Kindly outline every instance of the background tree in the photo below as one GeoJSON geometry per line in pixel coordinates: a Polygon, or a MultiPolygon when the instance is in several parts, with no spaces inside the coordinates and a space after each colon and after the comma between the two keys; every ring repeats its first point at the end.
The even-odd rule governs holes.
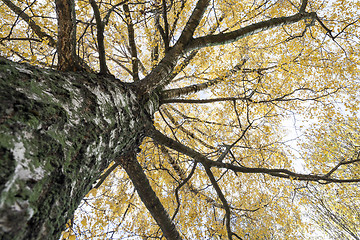
{"type": "MultiPolygon", "coordinates": [[[[327,157],[332,140],[336,135],[327,136],[309,128],[311,143],[296,147],[290,139],[301,140],[300,124],[308,129],[310,121],[322,127],[342,124],[344,116],[355,117],[358,109],[358,20],[359,4],[352,1],[208,1],[145,1],[83,0],[30,1],[2,0],[0,24],[1,28],[0,48],[2,57],[0,63],[1,95],[0,121],[1,127],[0,149],[1,163],[0,236],[4,239],[31,239],[58,238],[64,229],[63,238],[113,238],[130,237],[180,239],[296,239],[310,237],[311,224],[304,219],[305,207],[326,208],[319,200],[340,186],[346,186],[341,194],[328,196],[330,202],[341,202],[346,198],[354,202],[358,186],[349,184],[360,182],[358,150],[351,150],[341,158],[327,157]],[[293,137],[290,133],[289,122],[293,122],[293,137]],[[73,219],[74,212],[82,199],[79,210],[73,219]],[[30,63],[36,67],[13,61],[30,63]],[[308,184],[319,189],[315,192],[308,184]]],[[[350,141],[359,141],[356,135],[344,135],[350,141]]],[[[353,227],[358,224],[350,209],[344,211],[354,218],[353,227]]],[[[326,227],[327,217],[318,224],[326,227]]]]}

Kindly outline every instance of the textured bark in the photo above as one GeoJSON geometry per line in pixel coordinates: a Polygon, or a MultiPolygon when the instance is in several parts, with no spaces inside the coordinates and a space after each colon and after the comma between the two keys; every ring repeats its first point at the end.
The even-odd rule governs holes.
{"type": "Polygon", "coordinates": [[[56,11],[58,19],[58,41],[57,45],[58,57],[58,69],[62,71],[76,71],[81,69],[76,54],[76,25],[75,4],[74,0],[55,0],[56,6],[56,11]]]}
{"type": "Polygon", "coordinates": [[[142,140],[145,124],[151,124],[151,116],[158,107],[157,97],[152,95],[147,102],[140,102],[133,91],[126,85],[114,78],[87,73],[60,73],[55,71],[40,69],[23,64],[14,63],[0,58],[0,193],[0,239],[58,239],[67,221],[73,214],[79,203],[111,161],[137,148],[142,140]]]}
{"type": "MultiPolygon", "coordinates": [[[[250,35],[275,27],[296,22],[309,18],[316,19],[316,13],[305,13],[307,1],[303,0],[299,13],[289,17],[276,18],[253,24],[235,31],[194,38],[194,33],[210,3],[210,0],[198,0],[176,44],[172,48],[167,47],[165,56],[146,77],[132,84],[125,84],[114,78],[105,76],[107,72],[103,39],[103,32],[112,8],[102,21],[96,3],[92,1],[97,22],[101,76],[89,73],[63,73],[35,68],[28,65],[13,63],[0,58],[0,239],[58,239],[68,219],[72,217],[80,201],[91,188],[105,168],[115,159],[122,159],[121,165],[125,168],[144,203],[163,231],[166,239],[180,239],[180,235],[151,187],[140,165],[135,161],[126,162],[125,156],[131,155],[138,148],[144,135],[147,134],[158,142],[185,154],[203,164],[209,171],[211,167],[224,168],[243,173],[263,173],[279,177],[310,181],[338,181],[327,176],[315,177],[311,175],[297,174],[284,169],[249,168],[211,160],[200,153],[167,137],[150,127],[152,115],[159,108],[159,96],[155,93],[169,83],[176,75],[195,55],[197,50],[204,47],[229,43],[250,35]],[[193,51],[174,73],[174,71],[180,56],[193,51]]],[[[62,71],[74,71],[81,70],[79,63],[83,66],[84,62],[76,56],[76,28],[74,0],[55,0],[58,18],[59,31],[57,37],[58,69],[62,71]]],[[[29,24],[30,28],[42,39],[47,39],[52,47],[56,41],[47,34],[24,13],[8,0],[2,1],[29,24]]],[[[169,91],[167,97],[179,96],[206,88],[219,81],[206,83],[169,91]]],[[[133,62],[137,61],[133,29],[129,28],[129,37],[133,62]]],[[[133,67],[133,73],[137,73],[139,67],[136,63],[133,67]]],[[[167,42],[167,32],[163,38],[167,42]]]]}

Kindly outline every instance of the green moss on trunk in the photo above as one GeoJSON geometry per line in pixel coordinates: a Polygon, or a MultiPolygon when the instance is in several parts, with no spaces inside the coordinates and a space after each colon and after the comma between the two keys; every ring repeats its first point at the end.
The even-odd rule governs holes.
{"type": "Polygon", "coordinates": [[[158,107],[157,97],[153,96],[148,99],[153,103],[140,103],[137,96],[124,84],[113,78],[84,73],[60,73],[55,71],[39,69],[27,65],[19,64],[0,59],[0,192],[0,239],[39,239],[58,238],[68,219],[72,217],[74,212],[81,200],[113,159],[138,147],[141,142],[145,125],[151,123],[151,116],[158,107]]]}

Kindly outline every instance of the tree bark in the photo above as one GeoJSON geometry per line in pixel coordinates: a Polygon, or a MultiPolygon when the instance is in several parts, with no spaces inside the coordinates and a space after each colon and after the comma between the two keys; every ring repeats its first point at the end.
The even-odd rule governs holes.
{"type": "Polygon", "coordinates": [[[0,193],[0,239],[58,239],[68,219],[72,218],[75,210],[81,200],[96,182],[99,176],[112,160],[136,150],[141,142],[146,125],[151,124],[152,115],[158,108],[158,97],[153,95],[143,100],[137,97],[136,93],[127,85],[114,78],[87,73],[64,73],[36,68],[29,65],[16,63],[0,58],[0,193]]]}
{"type": "Polygon", "coordinates": [[[58,19],[58,41],[57,45],[58,57],[58,70],[65,71],[74,71],[81,70],[76,53],[76,23],[75,4],[74,0],[55,0],[57,17],[58,19]]]}

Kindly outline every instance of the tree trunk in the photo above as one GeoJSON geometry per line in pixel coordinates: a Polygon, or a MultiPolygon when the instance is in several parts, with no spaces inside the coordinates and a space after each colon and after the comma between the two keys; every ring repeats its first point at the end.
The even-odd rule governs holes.
{"type": "Polygon", "coordinates": [[[89,73],[64,73],[36,68],[29,65],[14,63],[0,58],[0,193],[0,239],[50,239],[58,239],[68,219],[72,217],[79,203],[111,161],[138,148],[141,142],[146,125],[151,123],[152,114],[158,109],[158,98],[155,94],[144,100],[127,85],[114,78],[101,76],[89,73]]]}

